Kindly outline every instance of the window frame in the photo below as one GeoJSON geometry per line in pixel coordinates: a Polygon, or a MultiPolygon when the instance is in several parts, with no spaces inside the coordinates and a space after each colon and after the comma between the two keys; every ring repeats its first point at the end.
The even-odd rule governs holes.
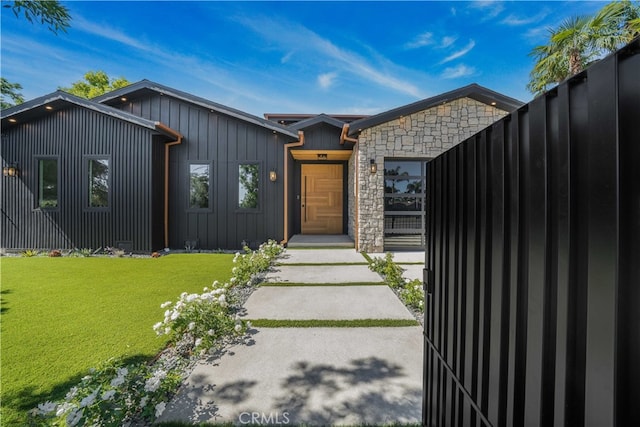
{"type": "Polygon", "coordinates": [[[42,210],[51,212],[54,211],[59,211],[60,207],[60,183],[61,179],[60,156],[58,155],[34,155],[35,162],[36,180],[37,189],[35,193],[35,210],[42,210]],[[42,160],[55,160],[57,165],[56,170],[56,206],[54,207],[41,206],[42,177],[40,166],[42,160]]]}
{"type": "Polygon", "coordinates": [[[82,187],[84,202],[84,210],[92,212],[110,212],[112,207],[113,181],[113,170],[112,155],[83,155],[82,179],[84,183],[82,187]],[[90,162],[95,160],[106,160],[108,163],[107,196],[107,206],[91,206],[90,181],[90,168],[89,166],[90,162]]]}
{"type": "Polygon", "coordinates": [[[428,157],[422,158],[398,158],[390,157],[384,159],[385,166],[387,162],[415,162],[420,164],[420,169],[421,175],[389,175],[385,173],[383,177],[385,190],[383,197],[383,216],[384,220],[383,233],[385,238],[390,235],[396,235],[403,234],[420,236],[422,248],[426,241],[426,221],[427,185],[428,163],[433,159],[428,157]],[[418,178],[421,182],[422,190],[418,193],[386,193],[387,182],[409,180],[417,180],[418,178]],[[412,198],[418,200],[422,207],[418,210],[395,211],[387,210],[387,201],[391,199],[400,199],[402,198],[412,198]],[[420,219],[421,228],[387,227],[387,219],[394,223],[396,218],[402,222],[402,217],[420,219]]]}
{"type": "Polygon", "coordinates": [[[193,161],[187,161],[186,174],[186,208],[186,212],[213,212],[213,204],[214,200],[213,195],[213,179],[214,165],[212,161],[201,161],[195,160],[193,161]],[[203,208],[191,206],[191,165],[196,166],[207,166],[209,174],[208,185],[208,206],[203,208]]]}
{"type": "Polygon", "coordinates": [[[255,160],[249,160],[245,161],[240,161],[236,162],[235,173],[235,202],[236,212],[241,213],[261,213],[263,208],[264,174],[263,162],[255,160]],[[254,208],[240,207],[240,167],[243,165],[258,165],[258,187],[257,189],[258,193],[257,202],[258,206],[254,208]]]}

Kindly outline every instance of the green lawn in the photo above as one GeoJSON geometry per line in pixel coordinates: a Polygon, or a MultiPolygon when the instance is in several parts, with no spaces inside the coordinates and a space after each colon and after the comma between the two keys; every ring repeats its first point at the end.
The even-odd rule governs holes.
{"type": "Polygon", "coordinates": [[[199,292],[215,280],[226,281],[230,279],[233,255],[219,254],[179,254],[156,258],[105,258],[101,257],[81,258],[0,258],[1,302],[0,328],[1,332],[0,362],[1,372],[2,425],[20,425],[25,423],[25,412],[46,400],[61,398],[90,368],[112,357],[117,357],[133,361],[154,356],[166,344],[166,339],[157,337],[152,329],[154,323],[162,320],[164,311],[158,306],[166,300],[176,300],[181,292],[199,292]]]}

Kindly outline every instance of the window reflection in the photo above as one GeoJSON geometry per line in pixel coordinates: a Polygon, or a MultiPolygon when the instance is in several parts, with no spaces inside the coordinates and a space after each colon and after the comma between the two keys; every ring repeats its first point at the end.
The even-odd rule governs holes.
{"type": "Polygon", "coordinates": [[[109,207],[109,159],[89,159],[89,207],[96,208],[109,207]]]}
{"type": "Polygon", "coordinates": [[[239,167],[239,180],[238,207],[245,209],[258,209],[259,193],[259,164],[241,164],[239,167]]]}
{"type": "Polygon", "coordinates": [[[42,208],[56,208],[58,205],[58,163],[57,159],[39,159],[39,178],[38,201],[38,206],[42,208]]]}
{"type": "Polygon", "coordinates": [[[205,209],[209,207],[209,200],[210,178],[209,165],[205,164],[190,164],[190,180],[189,203],[189,207],[195,209],[205,209]]]}

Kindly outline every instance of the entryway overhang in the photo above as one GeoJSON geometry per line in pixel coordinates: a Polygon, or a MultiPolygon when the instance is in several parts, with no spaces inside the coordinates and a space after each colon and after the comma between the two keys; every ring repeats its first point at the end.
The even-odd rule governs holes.
{"type": "Polygon", "coordinates": [[[306,161],[348,161],[352,154],[352,150],[301,150],[290,150],[291,154],[295,160],[306,161]]]}

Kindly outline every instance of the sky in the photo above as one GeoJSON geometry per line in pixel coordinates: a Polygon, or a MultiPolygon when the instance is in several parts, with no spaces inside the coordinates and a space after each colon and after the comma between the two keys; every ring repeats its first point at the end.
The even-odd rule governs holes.
{"type": "Polygon", "coordinates": [[[14,15],[10,9],[1,7],[0,74],[8,80],[22,85],[22,93],[26,100],[47,94],[81,79],[87,71],[103,70],[111,77],[124,77],[131,82],[147,79],[259,116],[269,113],[375,114],[470,84],[476,83],[526,103],[534,97],[525,89],[534,60],[529,55],[533,47],[547,43],[549,30],[571,16],[593,13],[607,3],[579,1],[483,1],[363,1],[313,2],[129,1],[62,1],[72,16],[70,29],[56,35],[45,26],[14,15]]]}

